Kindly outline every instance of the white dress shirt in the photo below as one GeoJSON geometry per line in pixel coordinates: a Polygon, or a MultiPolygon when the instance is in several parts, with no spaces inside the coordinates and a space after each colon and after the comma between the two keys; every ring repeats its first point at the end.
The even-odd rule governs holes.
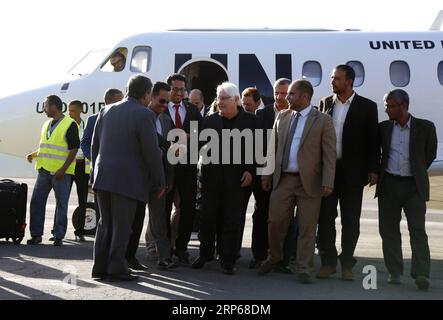
{"type": "MultiPolygon", "coordinates": [[[[307,118],[312,108],[312,104],[307,107],[300,112],[301,116],[299,117],[296,129],[292,140],[291,145],[289,156],[288,167],[284,172],[288,172],[293,173],[299,172],[299,167],[297,157],[298,151],[300,144],[301,139],[307,118]]],[[[292,123],[295,119],[296,112],[293,110],[291,118],[288,129],[288,134],[292,123]]],[[[289,143],[289,141],[286,142],[289,143]]]]}
{"type": "Polygon", "coordinates": [[[409,146],[410,142],[411,116],[409,119],[404,128],[398,122],[394,122],[391,140],[391,145],[388,159],[388,163],[386,171],[390,173],[395,175],[406,176],[412,176],[412,173],[410,163],[410,151],[409,146]]]}
{"type": "MultiPolygon", "coordinates": [[[[82,138],[84,133],[85,125],[84,120],[83,122],[82,118],[78,129],[79,133],[79,136],[80,142],[82,138]]],[[[85,158],[83,153],[81,149],[82,148],[78,148],[78,150],[76,156],[76,160],[81,160],[85,158]]]]}
{"type": "Polygon", "coordinates": [[[343,128],[345,120],[351,104],[355,95],[355,91],[343,104],[335,94],[333,100],[334,101],[333,116],[333,124],[335,129],[336,135],[336,144],[337,158],[339,161],[342,157],[342,144],[343,128]]]}
{"type": "Polygon", "coordinates": [[[205,116],[204,112],[205,114],[206,105],[203,105],[202,110],[201,108],[200,113],[203,119],[205,116]]]}
{"type": "Polygon", "coordinates": [[[161,135],[162,136],[163,136],[162,127],[159,115],[160,114],[156,115],[156,120],[155,125],[156,123],[156,129],[157,133],[161,135]]]}

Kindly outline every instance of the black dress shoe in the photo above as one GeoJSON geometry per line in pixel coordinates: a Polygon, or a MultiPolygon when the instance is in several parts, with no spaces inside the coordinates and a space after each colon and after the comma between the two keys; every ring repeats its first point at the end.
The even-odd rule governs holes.
{"type": "Polygon", "coordinates": [[[55,239],[53,245],[56,246],[62,246],[63,244],[63,243],[62,239],[56,238],[55,239]]]}
{"type": "Polygon", "coordinates": [[[387,282],[390,284],[394,284],[397,285],[401,284],[400,276],[398,275],[393,274],[389,274],[387,282]]]}
{"type": "Polygon", "coordinates": [[[85,242],[86,240],[84,236],[85,235],[76,235],[75,238],[76,241],[79,242],[85,242]]]}
{"type": "Polygon", "coordinates": [[[135,258],[131,258],[128,262],[128,267],[133,270],[142,271],[148,270],[147,269],[147,267],[139,263],[139,261],[135,258]]]}
{"type": "Polygon", "coordinates": [[[38,244],[42,242],[42,237],[40,236],[34,236],[32,237],[30,238],[32,239],[27,240],[27,244],[30,245],[34,245],[38,244]]]}
{"type": "Polygon", "coordinates": [[[100,280],[107,278],[108,274],[107,276],[107,273],[92,273],[91,278],[95,279],[100,280]]]}
{"type": "Polygon", "coordinates": [[[222,267],[222,272],[227,275],[234,275],[236,271],[236,269],[234,265],[232,264],[223,264],[222,267]]]}
{"type": "Polygon", "coordinates": [[[286,265],[284,266],[285,265],[281,265],[276,267],[275,268],[274,270],[279,273],[288,274],[293,274],[293,272],[290,268],[290,267],[286,265]]]}
{"type": "Polygon", "coordinates": [[[176,255],[178,259],[179,262],[183,264],[189,265],[190,264],[189,257],[189,253],[185,251],[176,251],[176,255]]]}
{"type": "Polygon", "coordinates": [[[109,274],[107,278],[108,280],[113,282],[122,281],[133,281],[138,279],[139,277],[135,275],[127,274],[109,274]]]}
{"type": "Polygon", "coordinates": [[[306,273],[300,273],[298,276],[299,282],[303,284],[311,284],[312,282],[312,280],[310,275],[306,273]]]}
{"type": "Polygon", "coordinates": [[[203,268],[203,267],[208,260],[200,256],[193,262],[191,267],[194,269],[199,269],[203,268]]]}
{"type": "Polygon", "coordinates": [[[430,283],[429,279],[427,277],[423,276],[417,276],[415,283],[418,289],[422,291],[426,291],[429,289],[430,283]]]}
{"type": "Polygon", "coordinates": [[[261,266],[261,265],[263,262],[263,260],[260,260],[252,259],[249,264],[249,269],[256,269],[261,266]]]}
{"type": "Polygon", "coordinates": [[[158,269],[163,270],[167,270],[172,269],[178,267],[177,261],[175,261],[171,259],[165,259],[167,260],[160,261],[157,263],[158,269]]]}

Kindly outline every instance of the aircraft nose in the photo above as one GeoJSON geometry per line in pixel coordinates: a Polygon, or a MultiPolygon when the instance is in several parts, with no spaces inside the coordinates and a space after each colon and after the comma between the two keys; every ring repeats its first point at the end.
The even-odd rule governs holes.
{"type": "Polygon", "coordinates": [[[41,102],[36,101],[36,96],[32,93],[24,93],[0,99],[0,153],[22,157],[27,153],[36,149],[39,140],[40,132],[40,128],[47,116],[41,114],[38,109],[42,110],[41,102]]]}

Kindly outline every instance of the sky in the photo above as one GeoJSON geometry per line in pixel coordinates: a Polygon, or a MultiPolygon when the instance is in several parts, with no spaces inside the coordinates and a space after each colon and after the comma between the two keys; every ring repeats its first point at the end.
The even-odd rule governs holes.
{"type": "Polygon", "coordinates": [[[228,0],[221,1],[199,0],[170,0],[166,1],[128,0],[109,0],[105,1],[83,0],[41,0],[35,1],[15,0],[2,3],[0,9],[0,61],[1,65],[0,78],[0,97],[42,86],[62,81],[70,68],[92,49],[111,48],[125,37],[144,32],[183,28],[299,28],[360,29],[366,31],[428,31],[439,10],[443,10],[443,1],[381,0],[352,1],[348,0],[323,1],[311,0],[303,4],[299,1],[293,0],[264,1],[260,0],[250,1],[228,0]]]}

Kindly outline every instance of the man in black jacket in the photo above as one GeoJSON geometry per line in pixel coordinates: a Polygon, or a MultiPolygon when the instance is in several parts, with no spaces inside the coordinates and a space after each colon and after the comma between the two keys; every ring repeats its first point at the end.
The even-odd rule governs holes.
{"type": "Polygon", "coordinates": [[[352,269],[356,262],[353,256],[360,233],[360,220],[363,190],[364,186],[368,184],[372,185],[376,184],[379,160],[378,127],[377,103],[356,94],[353,89],[355,74],[354,70],[349,65],[339,65],[333,70],[331,83],[334,95],[321,99],[319,107],[320,111],[327,113],[332,116],[337,139],[337,159],[334,192],[329,197],[323,198],[318,229],[318,246],[321,257],[322,267],[316,278],[327,278],[336,272],[337,252],[335,245],[336,237],[335,220],[337,216],[337,205],[340,201],[340,209],[342,229],[342,251],[339,257],[342,268],[342,279],[350,281],[354,279],[352,269]]]}
{"type": "Polygon", "coordinates": [[[201,155],[211,152],[207,160],[214,158],[211,162],[203,160],[202,170],[202,211],[200,231],[200,255],[194,262],[192,267],[197,269],[203,267],[205,263],[213,259],[214,253],[214,244],[216,235],[217,225],[221,223],[221,236],[217,232],[217,242],[221,242],[221,265],[224,274],[235,274],[235,262],[238,251],[238,244],[240,233],[245,188],[251,185],[255,168],[253,158],[251,162],[246,159],[254,152],[247,152],[245,148],[253,146],[253,142],[246,139],[241,139],[240,150],[234,148],[231,138],[223,140],[222,135],[222,130],[230,130],[237,129],[241,132],[247,133],[249,128],[252,137],[257,124],[255,115],[244,111],[239,105],[240,94],[235,84],[225,82],[217,88],[217,103],[220,111],[207,117],[204,124],[204,129],[212,129],[216,131],[218,136],[218,145],[214,145],[211,138],[211,147],[218,148],[218,156],[215,160],[216,150],[209,148],[209,144],[203,147],[201,155]],[[230,150],[228,159],[222,145],[228,145],[230,150]],[[242,157],[239,163],[233,162],[233,158],[237,158],[242,157]]]}
{"type": "Polygon", "coordinates": [[[385,95],[385,109],[390,119],[379,123],[382,153],[380,176],[376,194],[379,206],[379,229],[383,242],[383,253],[386,266],[389,272],[388,283],[395,284],[400,284],[400,277],[403,272],[403,259],[402,255],[400,225],[402,208],[404,211],[407,219],[412,252],[411,274],[419,290],[427,290],[429,286],[430,260],[430,254],[425,226],[426,203],[429,199],[429,182],[427,170],[435,158],[437,149],[437,139],[435,126],[432,122],[414,117],[408,112],[409,104],[409,96],[404,90],[398,89],[392,91],[385,95]]]}
{"type": "MultiPolygon", "coordinates": [[[[249,264],[249,268],[253,269],[257,268],[266,260],[268,252],[268,216],[270,191],[263,191],[261,184],[261,176],[255,175],[252,185],[252,190],[255,200],[254,211],[252,216],[253,222],[251,247],[253,258],[249,264]]],[[[264,150],[263,154],[267,154],[267,141],[266,130],[272,130],[275,118],[279,112],[288,108],[288,103],[286,98],[291,80],[283,78],[276,80],[273,87],[275,103],[266,106],[265,108],[256,110],[257,122],[257,129],[264,129],[264,141],[263,139],[264,150]]],[[[291,221],[285,241],[284,246],[284,256],[283,261],[276,266],[276,271],[289,274],[293,272],[289,267],[290,257],[296,247],[296,225],[294,217],[291,221]]],[[[251,192],[248,192],[244,210],[246,213],[249,197],[251,192]]]]}

